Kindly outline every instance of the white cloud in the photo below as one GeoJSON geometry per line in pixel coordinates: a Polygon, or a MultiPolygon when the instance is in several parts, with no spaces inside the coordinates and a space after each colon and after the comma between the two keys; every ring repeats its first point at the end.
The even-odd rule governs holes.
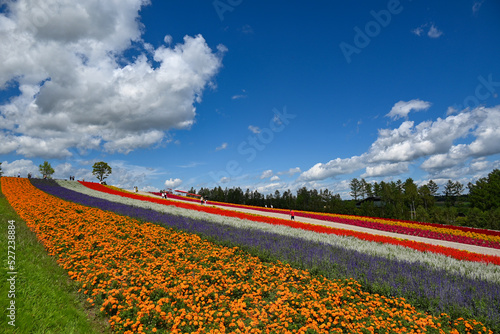
{"type": "Polygon", "coordinates": [[[413,33],[418,36],[421,36],[423,32],[423,28],[421,27],[419,27],[414,29],[413,28],[412,33],[413,33]]]}
{"type": "Polygon", "coordinates": [[[431,103],[418,99],[414,99],[406,102],[402,101],[397,102],[392,108],[390,112],[384,116],[390,117],[394,120],[401,118],[407,118],[409,113],[412,111],[416,111],[427,110],[431,105],[431,103]]]}
{"type": "Polygon", "coordinates": [[[259,127],[250,125],[249,127],[248,125],[248,129],[252,132],[256,134],[260,133],[261,131],[259,127]]]}
{"type": "Polygon", "coordinates": [[[269,178],[273,176],[273,171],[271,170],[267,170],[265,171],[261,174],[260,179],[262,179],[269,178]]]}
{"type": "Polygon", "coordinates": [[[430,28],[429,27],[428,36],[431,38],[438,38],[444,33],[432,24],[430,28]]]}
{"type": "Polygon", "coordinates": [[[422,163],[421,167],[425,170],[430,171],[439,170],[445,168],[451,167],[464,162],[470,158],[475,158],[492,155],[500,153],[500,118],[500,106],[492,108],[485,108],[483,107],[477,108],[470,112],[465,112],[459,115],[466,114],[470,116],[466,119],[470,122],[468,129],[472,129],[471,134],[476,138],[469,144],[460,144],[451,146],[445,153],[434,155],[422,163]]]}
{"type": "Polygon", "coordinates": [[[233,100],[238,99],[246,98],[248,96],[244,95],[233,95],[232,98],[233,100]]]}
{"type": "Polygon", "coordinates": [[[354,157],[343,159],[337,158],[332,160],[325,164],[319,162],[308,170],[304,172],[299,176],[298,181],[307,181],[322,180],[327,178],[345,174],[349,174],[365,166],[365,157],[357,156],[352,156],[354,157]]]}
{"type": "Polygon", "coordinates": [[[245,94],[246,92],[243,88],[242,93],[243,94],[237,94],[232,96],[232,98],[233,100],[238,99],[246,98],[248,96],[245,94]]]}
{"type": "Polygon", "coordinates": [[[477,124],[478,120],[476,114],[464,112],[460,114],[449,116],[444,119],[438,118],[435,122],[427,121],[414,126],[414,122],[410,121],[404,121],[398,129],[385,129],[379,130],[379,135],[376,141],[372,145],[369,151],[369,162],[394,162],[411,161],[423,157],[447,152],[451,147],[456,139],[466,137],[477,124]]]}
{"type": "Polygon", "coordinates": [[[259,193],[264,194],[274,192],[274,191],[283,187],[283,185],[278,182],[274,182],[276,183],[270,183],[265,185],[259,186],[258,186],[254,189],[257,190],[259,193]]]}
{"type": "Polygon", "coordinates": [[[290,177],[293,176],[293,175],[301,172],[301,169],[298,167],[294,167],[296,168],[290,168],[289,170],[276,173],[279,175],[289,175],[290,177]]]}
{"type": "Polygon", "coordinates": [[[443,170],[458,175],[457,166],[473,171],[472,168],[483,168],[486,164],[482,158],[500,153],[500,106],[490,108],[480,107],[470,111],[466,110],[456,115],[450,115],[443,119],[439,118],[434,121],[422,122],[416,125],[413,121],[405,121],[396,129],[380,129],[378,137],[372,144],[369,150],[361,155],[343,159],[338,158],[325,163],[318,163],[300,175],[297,181],[305,181],[322,180],[340,175],[349,174],[366,167],[363,177],[373,177],[402,174],[408,172],[410,166],[418,164],[420,158],[427,158],[421,163],[420,168],[435,175],[442,175],[443,170]],[[471,142],[454,144],[458,139],[471,142]],[[469,167],[462,165],[473,159],[469,167]]]}
{"type": "Polygon", "coordinates": [[[221,146],[217,147],[216,150],[217,151],[226,149],[228,147],[228,143],[222,143],[221,146]]]}
{"type": "Polygon", "coordinates": [[[232,180],[228,177],[222,177],[219,181],[219,183],[224,184],[224,183],[228,183],[232,180]]]}
{"type": "Polygon", "coordinates": [[[171,35],[167,35],[164,37],[164,41],[166,45],[170,45],[172,43],[173,39],[171,35]]]}
{"type": "Polygon", "coordinates": [[[83,2],[71,0],[44,1],[38,0],[6,1],[9,10],[0,14],[0,38],[3,42],[0,51],[0,88],[18,82],[21,93],[0,107],[0,136],[2,140],[1,153],[15,152],[28,157],[39,156],[53,158],[63,158],[72,155],[71,149],[75,148],[83,152],[102,149],[109,152],[127,153],[135,149],[159,144],[165,140],[165,131],[173,129],[189,129],[196,116],[195,103],[201,102],[202,94],[218,72],[225,47],[218,47],[217,53],[211,50],[201,35],[193,37],[186,36],[182,43],[170,47],[171,39],[168,34],[165,38],[166,45],[155,49],[141,39],[143,28],[140,22],[139,10],[149,1],[139,0],[127,0],[116,2],[91,0],[83,2]],[[144,48],[133,61],[129,61],[122,55],[132,44],[144,48]]]}
{"type": "Polygon", "coordinates": [[[447,114],[447,116],[458,113],[458,110],[455,108],[457,107],[451,106],[447,108],[446,116],[447,114]]]}
{"type": "Polygon", "coordinates": [[[182,180],[178,178],[174,179],[170,178],[170,179],[165,181],[164,185],[168,188],[175,188],[181,185],[183,181],[182,180]]]}
{"type": "Polygon", "coordinates": [[[33,161],[25,159],[21,159],[11,162],[3,161],[1,165],[2,173],[3,176],[18,176],[18,172],[22,177],[27,177],[27,173],[31,173],[33,177],[40,176],[39,167],[34,164],[33,161]]]}
{"type": "MultiPolygon", "coordinates": [[[[115,186],[126,189],[132,189],[136,186],[141,187],[142,190],[145,187],[149,187],[149,183],[151,179],[164,173],[156,169],[130,164],[124,161],[116,160],[108,163],[112,169],[112,174],[108,177],[107,182],[108,184],[112,184],[115,186]]],[[[95,179],[95,175],[91,177],[95,179]]]]}
{"type": "Polygon", "coordinates": [[[272,176],[270,179],[271,182],[278,181],[280,180],[279,176],[275,175],[276,176],[272,176]]]}
{"type": "Polygon", "coordinates": [[[366,166],[366,172],[360,176],[363,177],[375,177],[386,176],[399,175],[405,173],[409,171],[409,163],[405,162],[400,162],[398,163],[384,163],[373,166],[366,166]]]}
{"type": "Polygon", "coordinates": [[[436,27],[433,23],[426,23],[412,30],[411,31],[411,32],[419,37],[423,35],[426,29],[428,28],[427,32],[427,36],[431,38],[438,38],[444,33],[436,27]]]}

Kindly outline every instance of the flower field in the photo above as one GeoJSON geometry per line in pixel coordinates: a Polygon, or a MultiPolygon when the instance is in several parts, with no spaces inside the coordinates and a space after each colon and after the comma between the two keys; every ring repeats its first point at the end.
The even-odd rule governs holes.
{"type": "Polygon", "coordinates": [[[475,258],[467,262],[444,254],[426,253],[400,245],[386,244],[333,233],[322,233],[275,222],[265,224],[249,217],[219,216],[217,212],[194,211],[189,207],[175,207],[158,203],[107,193],[98,198],[91,190],[86,195],[76,191],[84,188],[73,181],[74,189],[67,183],[62,188],[59,183],[31,181],[43,191],[36,188],[26,179],[2,178],[2,191],[14,208],[44,244],[49,253],[57,257],[72,279],[79,281],[92,304],[110,317],[110,324],[115,332],[183,332],[213,333],[220,332],[386,333],[411,332],[448,333],[493,333],[476,320],[463,320],[468,317],[482,318],[487,325],[497,331],[500,305],[499,272],[494,257],[475,258]],[[387,289],[389,295],[421,293],[413,299],[430,309],[448,308],[451,312],[431,316],[414,308],[406,299],[384,296],[366,291],[365,285],[376,279],[389,284],[374,283],[371,289],[387,289]],[[246,249],[271,257],[284,260],[292,265],[277,261],[267,262],[249,254],[246,249]],[[403,255],[413,259],[412,253],[423,256],[421,261],[405,262],[403,255]],[[329,265],[332,278],[313,274],[323,270],[329,265]],[[362,246],[373,251],[369,254],[352,250],[362,246]],[[353,277],[350,273],[358,275],[357,279],[338,280],[333,277],[353,277]],[[295,267],[310,267],[310,272],[295,267]],[[452,312],[460,312],[466,316],[456,316],[452,312]],[[193,214],[186,217],[186,210],[193,214]],[[205,237],[218,242],[209,242],[205,237]]]}
{"type": "MultiPolygon", "coordinates": [[[[322,213],[299,211],[295,210],[295,216],[335,222],[396,233],[419,236],[427,238],[450,241],[493,248],[500,249],[500,231],[481,229],[450,225],[446,226],[437,224],[398,220],[368,217],[346,215],[322,213]]],[[[288,214],[288,210],[273,208],[266,208],[218,202],[212,202],[217,205],[238,208],[248,208],[264,212],[272,212],[288,214]]],[[[197,200],[181,196],[169,195],[173,198],[193,202],[197,202],[197,200]]]]}
{"type": "Polygon", "coordinates": [[[461,260],[484,262],[500,265],[500,257],[483,255],[436,245],[400,239],[341,229],[318,225],[304,223],[282,219],[244,213],[207,206],[202,206],[194,204],[175,201],[166,201],[162,199],[145,196],[118,190],[110,187],[101,185],[97,183],[78,181],[82,184],[91,189],[118,196],[171,206],[228,217],[232,217],[277,225],[288,226],[314,232],[349,236],[368,241],[384,243],[402,246],[415,249],[424,252],[431,252],[446,255],[461,260]]]}

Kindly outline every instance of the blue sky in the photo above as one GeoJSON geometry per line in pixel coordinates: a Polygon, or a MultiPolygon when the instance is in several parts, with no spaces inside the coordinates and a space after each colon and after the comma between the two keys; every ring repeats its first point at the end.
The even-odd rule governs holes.
{"type": "Polygon", "coordinates": [[[156,1],[126,0],[119,3],[69,0],[39,1],[1,1],[0,36],[3,44],[0,53],[0,159],[4,175],[37,174],[38,165],[47,159],[56,170],[55,177],[95,180],[91,173],[93,162],[106,161],[114,169],[108,183],[123,187],[156,190],[168,187],[183,189],[218,186],[256,189],[264,193],[304,187],[328,189],[348,199],[349,181],[355,177],[375,182],[412,178],[421,185],[431,179],[442,185],[450,178],[466,184],[500,167],[500,3],[496,1],[319,1],[312,4],[296,1],[156,1]]]}

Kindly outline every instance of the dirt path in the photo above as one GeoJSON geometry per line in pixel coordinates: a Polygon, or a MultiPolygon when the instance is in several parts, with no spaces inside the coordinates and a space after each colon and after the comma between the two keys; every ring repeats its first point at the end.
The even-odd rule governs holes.
{"type": "MultiPolygon", "coordinates": [[[[298,222],[302,222],[311,224],[328,226],[330,227],[368,233],[378,235],[410,240],[457,249],[482,254],[500,256],[500,249],[491,248],[465,244],[441,240],[425,238],[416,236],[395,233],[360,227],[351,225],[332,222],[327,221],[295,216],[295,220],[298,222]]],[[[238,208],[223,206],[219,206],[208,202],[207,206],[217,207],[223,209],[236,211],[260,215],[285,219],[290,219],[290,215],[270,212],[266,212],[243,208],[238,208]]],[[[150,196],[158,198],[159,197],[145,192],[139,192],[139,194],[150,196]]],[[[191,203],[196,204],[196,202],[188,202],[191,203]]]]}

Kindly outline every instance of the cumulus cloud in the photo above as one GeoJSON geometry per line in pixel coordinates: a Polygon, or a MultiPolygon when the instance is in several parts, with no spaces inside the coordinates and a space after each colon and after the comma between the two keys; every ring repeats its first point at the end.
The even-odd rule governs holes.
{"type": "Polygon", "coordinates": [[[175,179],[171,178],[167,180],[166,179],[165,183],[164,183],[167,188],[175,188],[181,185],[183,181],[181,179],[177,178],[175,179]]]}
{"type": "Polygon", "coordinates": [[[368,154],[370,162],[394,162],[411,161],[423,157],[447,152],[451,147],[456,139],[466,137],[477,124],[480,120],[475,113],[465,112],[460,114],[449,116],[444,119],[439,118],[435,121],[428,121],[420,123],[415,126],[413,121],[406,121],[401,124],[399,128],[393,129],[381,129],[377,139],[371,146],[368,154]]]}
{"type": "Polygon", "coordinates": [[[279,181],[280,180],[279,176],[275,175],[276,176],[272,176],[270,179],[271,182],[279,181]]]}
{"type": "Polygon", "coordinates": [[[18,85],[20,93],[0,107],[0,135],[2,142],[1,154],[13,152],[29,157],[64,158],[72,155],[72,149],[127,153],[138,148],[148,147],[165,141],[165,132],[172,129],[189,129],[195,120],[196,112],[195,104],[201,102],[203,90],[210,86],[221,65],[224,46],[213,52],[202,36],[186,36],[182,42],[170,47],[173,39],[167,35],[164,44],[155,49],[141,39],[143,27],[139,20],[139,10],[149,1],[141,0],[126,0],[118,2],[59,0],[48,1],[34,0],[5,1],[8,10],[0,15],[0,36],[3,45],[0,51],[0,88],[18,85]],[[140,53],[133,59],[126,59],[123,53],[133,46],[140,53]]]}
{"type": "Polygon", "coordinates": [[[1,165],[2,173],[3,176],[17,176],[19,172],[22,177],[27,177],[27,174],[30,173],[34,176],[40,176],[39,167],[34,164],[33,161],[25,159],[21,159],[11,162],[3,161],[1,165]]]}
{"type": "Polygon", "coordinates": [[[332,160],[327,163],[318,163],[316,164],[308,170],[304,172],[299,176],[298,181],[307,181],[322,180],[327,178],[345,174],[349,174],[355,171],[364,167],[366,158],[363,156],[353,156],[353,157],[344,159],[338,158],[332,160]]]}
{"type": "MultiPolygon", "coordinates": [[[[450,115],[443,119],[422,122],[416,125],[413,121],[405,121],[396,129],[380,129],[377,138],[372,144],[368,151],[359,156],[344,159],[338,158],[325,163],[318,163],[300,175],[299,181],[323,180],[328,178],[352,173],[363,168],[367,169],[362,177],[373,177],[400,174],[408,172],[411,164],[416,165],[420,163],[420,159],[425,158],[419,167],[430,173],[437,174],[445,170],[450,171],[473,159],[475,168],[486,165],[482,158],[500,153],[500,106],[490,108],[480,107],[470,111],[466,110],[456,115],[450,115]],[[466,140],[470,143],[454,143],[459,140],[466,140]]],[[[472,162],[467,168],[473,168],[472,162]]]]}
{"type": "Polygon", "coordinates": [[[476,138],[469,144],[462,144],[452,145],[445,153],[433,155],[423,162],[421,166],[424,170],[431,171],[440,170],[444,168],[451,167],[464,162],[470,158],[479,158],[484,156],[488,156],[500,153],[500,126],[500,106],[492,108],[485,108],[483,107],[477,108],[470,112],[462,113],[468,115],[469,125],[469,130],[472,129],[471,134],[476,138]]]}
{"type": "Polygon", "coordinates": [[[399,101],[394,105],[389,113],[384,116],[390,117],[394,120],[401,118],[407,118],[409,113],[412,111],[416,111],[427,110],[431,105],[431,103],[417,99],[406,101],[399,101]]]}

